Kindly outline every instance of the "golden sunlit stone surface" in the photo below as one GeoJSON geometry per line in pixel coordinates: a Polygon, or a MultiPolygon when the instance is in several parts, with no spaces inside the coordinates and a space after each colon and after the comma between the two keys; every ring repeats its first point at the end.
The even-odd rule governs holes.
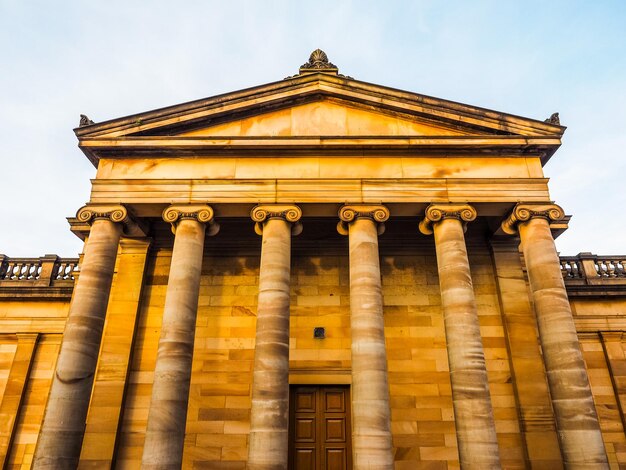
{"type": "Polygon", "coordinates": [[[0,455],[5,468],[142,468],[245,469],[318,468],[327,457],[335,468],[453,469],[458,468],[618,468],[626,465],[626,256],[558,256],[552,240],[566,229],[569,218],[551,199],[543,167],[559,147],[564,130],[555,116],[543,122],[358,81],[343,75],[318,49],[294,76],[270,84],[96,124],[84,117],[75,131],[82,151],[97,168],[88,205],[69,220],[71,231],[86,241],[80,259],[0,257],[0,455]],[[289,394],[292,385],[350,386],[350,413],[309,416],[312,424],[290,423],[289,394]],[[352,455],[322,443],[324,424],[352,455]],[[300,429],[316,429],[312,438],[298,433],[300,429]]]}

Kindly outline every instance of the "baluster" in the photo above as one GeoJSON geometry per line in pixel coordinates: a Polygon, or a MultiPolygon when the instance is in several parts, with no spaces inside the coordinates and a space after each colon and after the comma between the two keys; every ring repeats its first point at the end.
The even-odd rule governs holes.
{"type": "Polygon", "coordinates": [[[606,271],[606,267],[604,264],[603,260],[598,259],[596,263],[597,263],[597,267],[598,273],[600,277],[607,277],[606,271]]]}
{"type": "Polygon", "coordinates": [[[561,272],[564,279],[569,278],[570,276],[569,266],[568,262],[562,259],[560,260],[561,268],[561,272]]]}
{"type": "Polygon", "coordinates": [[[65,269],[66,263],[62,262],[57,263],[55,276],[54,274],[53,278],[56,280],[60,280],[64,279],[65,273],[65,269]]]}
{"type": "Polygon", "coordinates": [[[577,260],[573,260],[575,261],[572,261],[573,267],[573,277],[578,278],[582,278],[583,276],[583,270],[581,261],[577,260]]]}
{"type": "Polygon", "coordinates": [[[36,280],[38,277],[39,263],[28,262],[28,268],[27,275],[28,273],[27,279],[30,280],[36,280]]]}
{"type": "Polygon", "coordinates": [[[32,277],[33,263],[28,262],[24,262],[24,267],[22,276],[23,280],[28,280],[32,279],[32,277]]]}
{"type": "Polygon", "coordinates": [[[26,267],[24,262],[16,262],[15,280],[22,280],[24,277],[24,271],[26,267]]]}
{"type": "Polygon", "coordinates": [[[32,280],[34,276],[33,273],[35,267],[34,263],[29,262],[25,262],[24,276],[24,280],[32,280]]]}
{"type": "Polygon", "coordinates": [[[31,280],[35,277],[33,272],[35,269],[35,264],[31,262],[26,262],[25,264],[24,279],[27,280],[31,280]]]}
{"type": "Polygon", "coordinates": [[[19,266],[17,262],[11,262],[10,264],[10,268],[9,275],[8,279],[12,280],[16,279],[19,272],[19,266]]]}
{"type": "Polygon", "coordinates": [[[5,275],[5,279],[7,280],[11,280],[13,275],[14,265],[15,264],[11,261],[8,261],[5,275]]]}
{"type": "Polygon", "coordinates": [[[40,279],[42,268],[43,270],[43,267],[40,261],[37,261],[36,265],[35,274],[35,279],[40,279]]]}
{"type": "Polygon", "coordinates": [[[70,264],[70,268],[68,274],[68,279],[74,280],[75,278],[73,273],[77,271],[77,267],[78,263],[76,262],[71,262],[70,264]]]}
{"type": "Polygon", "coordinates": [[[608,272],[608,276],[612,278],[617,277],[616,272],[616,267],[617,263],[613,260],[609,259],[605,261],[607,266],[608,272]]]}
{"type": "Polygon", "coordinates": [[[626,260],[622,259],[618,260],[616,265],[617,267],[617,276],[620,277],[626,277],[626,260]]]}
{"type": "Polygon", "coordinates": [[[21,263],[17,262],[13,263],[14,266],[11,278],[13,280],[19,280],[19,278],[21,271],[21,263]]]}

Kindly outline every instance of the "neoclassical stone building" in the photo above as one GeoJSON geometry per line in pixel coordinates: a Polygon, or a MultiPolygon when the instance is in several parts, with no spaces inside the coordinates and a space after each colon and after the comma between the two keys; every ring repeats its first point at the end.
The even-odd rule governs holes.
{"type": "Polygon", "coordinates": [[[99,123],[84,117],[76,131],[80,148],[97,169],[88,203],[69,219],[72,232],[86,241],[80,259],[0,257],[0,454],[4,468],[287,469],[606,468],[626,465],[625,404],[626,256],[558,257],[553,239],[566,229],[569,217],[551,198],[543,167],[559,147],[564,130],[556,114],[544,122],[366,83],[342,75],[318,49],[294,76],[270,84],[99,123]]]}

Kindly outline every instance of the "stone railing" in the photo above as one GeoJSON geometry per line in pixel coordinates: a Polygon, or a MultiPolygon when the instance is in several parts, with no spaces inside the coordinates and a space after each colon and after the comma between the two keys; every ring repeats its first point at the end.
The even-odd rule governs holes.
{"type": "Polygon", "coordinates": [[[562,274],[569,292],[589,293],[602,291],[608,295],[626,295],[626,255],[614,256],[601,256],[584,252],[574,256],[560,256],[561,270],[562,274]]]}
{"type": "Polygon", "coordinates": [[[38,258],[10,258],[4,255],[0,255],[0,287],[48,287],[72,285],[77,272],[78,258],[60,258],[55,255],[48,255],[38,258]]]}

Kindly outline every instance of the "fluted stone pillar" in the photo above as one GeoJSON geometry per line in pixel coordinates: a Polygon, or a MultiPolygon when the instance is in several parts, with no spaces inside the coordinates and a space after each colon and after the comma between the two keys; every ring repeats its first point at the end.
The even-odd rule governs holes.
{"type": "Polygon", "coordinates": [[[352,440],[354,469],[393,469],[393,450],[390,419],[390,410],[383,314],[383,307],[378,242],[378,236],[385,229],[383,224],[389,217],[389,210],[383,206],[361,205],[344,205],[339,212],[340,221],[338,227],[340,234],[349,235],[350,295],[352,346],[351,350],[352,376],[352,413],[353,427],[352,440]]]}
{"type": "Polygon", "coordinates": [[[91,225],[90,233],[84,248],[84,255],[78,279],[75,286],[56,368],[33,461],[33,468],[74,469],[78,464],[93,381],[95,372],[119,242],[123,230],[138,231],[138,226],[130,219],[126,207],[94,205],[83,206],[77,213],[77,220],[91,225]]]}
{"type": "Polygon", "coordinates": [[[200,282],[206,226],[209,223],[209,235],[217,233],[219,227],[213,221],[213,209],[207,205],[172,205],[163,212],[163,220],[171,223],[175,238],[164,308],[162,325],[158,348],[142,463],[143,469],[181,469],[182,461],[194,342],[200,282]]]}
{"type": "Polygon", "coordinates": [[[561,272],[559,259],[550,229],[550,221],[558,221],[564,217],[564,211],[554,203],[538,204],[518,204],[510,215],[502,224],[503,231],[509,234],[519,233],[537,318],[539,333],[557,425],[558,433],[565,466],[569,469],[608,468],[607,458],[585,366],[567,294],[561,272]]]}
{"type": "Polygon", "coordinates": [[[248,463],[248,468],[252,470],[287,470],[288,466],[289,394],[289,336],[291,236],[300,232],[299,220],[302,214],[299,207],[292,205],[259,205],[252,210],[251,217],[256,223],[255,230],[262,238],[257,315],[255,355],[253,377],[248,463]]]}
{"type": "Polygon", "coordinates": [[[499,452],[479,323],[464,235],[464,224],[476,218],[476,210],[469,205],[449,204],[429,205],[426,210],[425,217],[420,223],[420,231],[425,234],[434,233],[448,356],[457,439],[461,469],[500,469],[499,452]]]}

